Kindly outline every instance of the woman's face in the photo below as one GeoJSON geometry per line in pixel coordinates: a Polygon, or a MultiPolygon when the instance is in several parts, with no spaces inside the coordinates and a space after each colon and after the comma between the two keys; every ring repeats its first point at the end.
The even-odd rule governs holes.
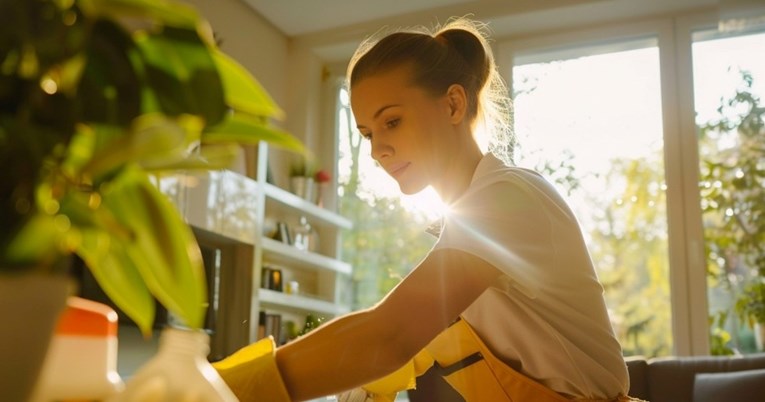
{"type": "Polygon", "coordinates": [[[449,118],[451,111],[446,95],[435,97],[410,82],[410,70],[406,65],[389,71],[364,78],[354,83],[351,89],[351,105],[360,133],[371,142],[371,155],[399,185],[403,194],[415,194],[439,179],[440,175],[449,167],[445,165],[449,160],[449,149],[455,148],[449,139],[454,138],[452,125],[449,118]]]}

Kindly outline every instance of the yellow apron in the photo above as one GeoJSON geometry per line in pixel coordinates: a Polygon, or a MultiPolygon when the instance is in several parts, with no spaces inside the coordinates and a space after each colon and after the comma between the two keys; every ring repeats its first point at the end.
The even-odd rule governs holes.
{"type": "Polygon", "coordinates": [[[491,401],[495,402],[510,401],[560,402],[569,402],[567,398],[537,382],[519,373],[500,360],[490,351],[464,319],[460,319],[432,341],[425,349],[429,353],[434,357],[436,370],[466,401],[491,401]]]}
{"type": "MultiPolygon", "coordinates": [[[[410,363],[410,368],[405,367],[396,372],[362,388],[368,391],[375,402],[388,402],[394,399],[397,392],[414,387],[414,381],[404,381],[403,373],[413,373],[417,376],[422,375],[432,365],[439,374],[468,402],[481,402],[485,401],[500,402],[571,402],[572,400],[554,391],[511,368],[493,354],[465,320],[459,319],[427,345],[410,363]],[[405,388],[401,388],[405,384],[409,385],[405,388]]],[[[580,402],[606,402],[639,401],[629,397],[621,395],[611,399],[604,400],[592,399],[575,399],[580,402]]]]}

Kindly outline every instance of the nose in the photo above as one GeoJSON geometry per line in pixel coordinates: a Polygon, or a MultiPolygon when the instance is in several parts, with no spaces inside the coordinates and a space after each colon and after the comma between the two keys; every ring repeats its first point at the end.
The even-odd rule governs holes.
{"type": "Polygon", "coordinates": [[[371,142],[371,157],[378,162],[384,159],[393,155],[394,149],[387,143],[379,138],[381,136],[373,136],[371,142]]]}

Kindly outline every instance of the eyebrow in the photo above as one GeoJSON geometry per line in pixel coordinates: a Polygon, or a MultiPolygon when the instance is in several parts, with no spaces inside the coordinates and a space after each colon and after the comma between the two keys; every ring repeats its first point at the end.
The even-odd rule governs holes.
{"type": "MultiPolygon", "coordinates": [[[[395,107],[402,106],[399,104],[388,104],[390,105],[385,105],[383,106],[375,112],[373,116],[373,120],[377,119],[384,111],[390,108],[395,107]]],[[[357,128],[365,128],[365,126],[361,125],[357,125],[357,128]]]]}

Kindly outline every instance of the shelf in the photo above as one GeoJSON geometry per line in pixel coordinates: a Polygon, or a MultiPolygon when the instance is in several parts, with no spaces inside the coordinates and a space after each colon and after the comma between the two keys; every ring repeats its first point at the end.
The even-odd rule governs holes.
{"type": "Polygon", "coordinates": [[[322,300],[299,295],[294,295],[267,289],[259,289],[258,296],[262,305],[261,308],[264,306],[271,306],[281,309],[285,309],[300,313],[310,313],[310,312],[327,314],[334,316],[341,315],[349,312],[349,309],[338,305],[334,303],[322,300]]]}
{"type": "Polygon", "coordinates": [[[315,268],[331,271],[344,274],[350,274],[352,270],[350,264],[318,254],[303,250],[300,250],[294,247],[269,238],[261,238],[262,246],[266,255],[264,259],[275,264],[280,264],[296,268],[308,266],[315,268]]]}
{"type": "Polygon", "coordinates": [[[266,198],[290,208],[300,211],[305,215],[310,218],[345,229],[352,229],[352,222],[348,219],[341,216],[329,210],[320,207],[287,191],[269,183],[265,183],[264,187],[266,198]]]}

